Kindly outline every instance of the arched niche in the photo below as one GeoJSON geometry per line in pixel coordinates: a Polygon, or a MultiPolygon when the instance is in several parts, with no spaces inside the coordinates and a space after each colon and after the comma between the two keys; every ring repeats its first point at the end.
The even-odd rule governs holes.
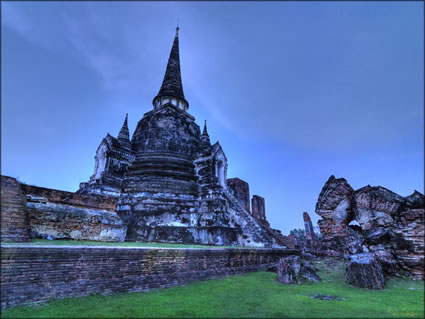
{"type": "Polygon", "coordinates": [[[224,162],[220,160],[220,161],[217,162],[217,175],[219,183],[222,187],[225,187],[226,183],[225,172],[225,167],[224,162]]]}
{"type": "Polygon", "coordinates": [[[227,160],[223,152],[220,148],[215,155],[214,161],[215,163],[215,176],[216,176],[218,180],[218,184],[224,188],[226,188],[227,172],[227,160]]]}
{"type": "Polygon", "coordinates": [[[96,156],[96,161],[94,177],[96,179],[101,179],[102,176],[105,169],[106,161],[106,151],[105,147],[101,147],[99,150],[99,151],[96,156]]]}

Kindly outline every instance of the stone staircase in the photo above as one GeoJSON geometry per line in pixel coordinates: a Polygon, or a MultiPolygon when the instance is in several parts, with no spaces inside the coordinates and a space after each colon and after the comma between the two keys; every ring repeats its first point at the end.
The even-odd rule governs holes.
{"type": "Polygon", "coordinates": [[[271,247],[273,241],[268,232],[261,227],[252,215],[245,209],[228,189],[223,189],[223,193],[228,201],[230,202],[231,208],[235,210],[247,223],[247,228],[252,235],[254,240],[259,243],[264,243],[264,247],[271,247]]]}

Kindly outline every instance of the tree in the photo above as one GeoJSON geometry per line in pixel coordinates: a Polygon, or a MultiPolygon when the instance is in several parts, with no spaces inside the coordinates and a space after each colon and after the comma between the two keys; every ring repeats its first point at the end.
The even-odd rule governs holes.
{"type": "Polygon", "coordinates": [[[305,230],[303,229],[294,229],[290,231],[290,235],[294,235],[297,239],[297,240],[301,241],[305,241],[306,239],[305,230]]]}

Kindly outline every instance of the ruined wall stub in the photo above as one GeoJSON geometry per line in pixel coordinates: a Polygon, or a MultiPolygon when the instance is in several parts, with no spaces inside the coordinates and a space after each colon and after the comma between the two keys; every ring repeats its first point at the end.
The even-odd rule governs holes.
{"type": "Polygon", "coordinates": [[[256,218],[260,220],[264,220],[266,219],[265,210],[265,200],[264,198],[257,195],[253,195],[252,200],[252,215],[256,218]]]}
{"type": "Polygon", "coordinates": [[[317,242],[313,227],[312,222],[308,213],[304,211],[303,216],[304,224],[306,236],[306,247],[312,249],[316,247],[316,242],[317,242]]]}
{"type": "Polygon", "coordinates": [[[239,200],[241,204],[245,209],[246,211],[250,212],[250,201],[249,184],[246,182],[238,178],[229,178],[231,179],[227,179],[227,186],[232,190],[233,190],[235,197],[239,200]]]}

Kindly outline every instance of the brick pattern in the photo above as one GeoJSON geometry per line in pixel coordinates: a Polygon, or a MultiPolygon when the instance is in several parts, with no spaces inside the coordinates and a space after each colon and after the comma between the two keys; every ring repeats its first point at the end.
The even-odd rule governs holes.
{"type": "Polygon", "coordinates": [[[2,307],[45,301],[51,298],[60,298],[78,296],[84,296],[94,293],[110,294],[115,293],[148,291],[153,289],[185,284],[190,282],[261,270],[265,268],[276,264],[280,257],[292,254],[300,254],[295,250],[265,249],[156,249],[134,248],[96,247],[50,247],[8,246],[3,245],[1,249],[1,285],[2,307]]]}
{"type": "Polygon", "coordinates": [[[20,183],[14,178],[6,176],[1,176],[1,241],[25,242],[30,240],[30,229],[28,215],[25,209],[26,203],[25,195],[20,186],[20,183]]]}

